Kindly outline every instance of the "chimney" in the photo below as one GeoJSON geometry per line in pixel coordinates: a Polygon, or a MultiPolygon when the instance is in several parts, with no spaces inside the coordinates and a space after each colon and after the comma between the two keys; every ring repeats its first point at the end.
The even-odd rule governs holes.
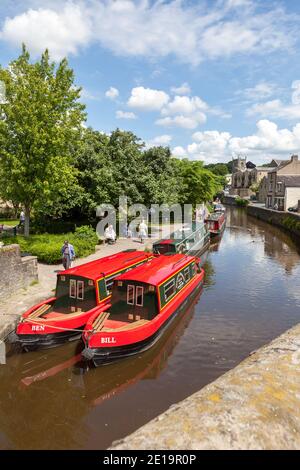
{"type": "Polygon", "coordinates": [[[292,155],[291,160],[291,162],[298,162],[298,155],[292,155]]]}

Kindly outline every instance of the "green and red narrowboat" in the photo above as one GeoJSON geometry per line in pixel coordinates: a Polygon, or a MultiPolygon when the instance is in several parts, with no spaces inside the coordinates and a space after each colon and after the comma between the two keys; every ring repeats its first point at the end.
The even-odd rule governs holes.
{"type": "Polygon", "coordinates": [[[161,255],[147,262],[143,266],[117,277],[114,281],[111,301],[111,305],[104,315],[100,316],[96,313],[90,317],[83,333],[83,340],[85,344],[85,348],[82,353],[84,359],[92,361],[96,366],[108,363],[147,350],[159,339],[170,323],[186,306],[188,300],[203,285],[204,271],[199,265],[199,259],[195,257],[179,254],[173,255],[161,255]]]}
{"type": "Polygon", "coordinates": [[[154,254],[166,254],[173,253],[171,254],[180,253],[200,257],[200,264],[202,267],[206,260],[210,242],[210,234],[205,223],[194,222],[191,224],[187,224],[170,234],[169,238],[159,240],[153,244],[153,250],[154,254]]]}
{"type": "Polygon", "coordinates": [[[205,221],[207,224],[208,229],[210,233],[210,236],[213,237],[221,235],[225,228],[226,224],[226,216],[224,212],[213,212],[207,217],[205,221]]]}
{"type": "Polygon", "coordinates": [[[57,277],[56,296],[36,305],[23,314],[14,332],[9,337],[10,342],[18,344],[26,351],[55,346],[71,340],[80,339],[84,327],[91,315],[100,315],[107,309],[110,303],[111,291],[114,278],[123,273],[144,263],[154,257],[144,252],[133,250],[127,250],[60,272],[57,277]]]}

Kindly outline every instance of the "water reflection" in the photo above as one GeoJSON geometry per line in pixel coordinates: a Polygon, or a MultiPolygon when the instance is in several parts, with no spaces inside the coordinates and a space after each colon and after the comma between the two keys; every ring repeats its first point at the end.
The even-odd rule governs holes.
{"type": "Polygon", "coordinates": [[[206,272],[205,286],[200,298],[196,297],[193,301],[154,347],[141,355],[102,368],[86,370],[79,361],[80,346],[73,343],[48,351],[14,355],[9,357],[7,366],[0,366],[0,449],[64,448],[69,449],[105,449],[114,441],[130,433],[175,403],[196,391],[241,361],[251,352],[300,321],[300,262],[299,249],[287,235],[276,228],[250,217],[243,210],[229,209],[227,213],[227,227],[222,237],[211,249],[205,266],[206,272]]]}

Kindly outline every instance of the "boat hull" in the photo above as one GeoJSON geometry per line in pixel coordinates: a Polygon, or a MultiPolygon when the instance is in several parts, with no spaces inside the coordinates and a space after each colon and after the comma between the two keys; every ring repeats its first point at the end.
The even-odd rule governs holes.
{"type": "Polygon", "coordinates": [[[203,276],[199,281],[172,313],[161,325],[158,329],[141,341],[126,344],[114,347],[108,347],[90,348],[86,346],[82,352],[82,356],[84,360],[92,362],[95,367],[108,364],[122,359],[137,354],[139,354],[151,348],[161,337],[170,325],[185,309],[187,305],[203,288],[203,276]]]}
{"type": "Polygon", "coordinates": [[[14,332],[9,335],[8,340],[11,344],[15,344],[22,348],[26,352],[35,351],[41,349],[47,349],[59,346],[67,342],[79,340],[81,339],[83,328],[84,330],[85,324],[77,329],[82,331],[68,331],[59,333],[39,335],[34,334],[30,335],[22,334],[20,335],[14,332]]]}
{"type": "Polygon", "coordinates": [[[16,345],[26,352],[57,347],[67,342],[80,340],[86,324],[91,316],[96,313],[100,314],[106,311],[111,303],[107,302],[79,315],[71,315],[65,314],[62,318],[54,319],[39,318],[36,320],[31,320],[30,315],[38,307],[47,303],[47,301],[34,307],[23,315],[22,320],[17,326],[16,330],[9,335],[8,342],[16,345]]]}

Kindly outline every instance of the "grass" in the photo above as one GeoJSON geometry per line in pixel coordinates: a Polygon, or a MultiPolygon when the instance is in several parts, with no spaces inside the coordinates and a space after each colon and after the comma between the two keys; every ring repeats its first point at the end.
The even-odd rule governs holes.
{"type": "Polygon", "coordinates": [[[7,219],[0,219],[0,225],[5,224],[3,225],[12,226],[12,227],[19,224],[19,220],[7,219]]]}
{"type": "Polygon", "coordinates": [[[38,261],[48,264],[57,264],[61,262],[61,249],[65,240],[67,240],[74,246],[76,257],[85,257],[93,253],[98,240],[96,233],[91,227],[84,226],[75,230],[75,233],[57,234],[51,234],[31,235],[29,238],[19,235],[15,237],[4,234],[1,238],[5,245],[16,243],[20,245],[21,251],[38,257],[38,261]]]}

